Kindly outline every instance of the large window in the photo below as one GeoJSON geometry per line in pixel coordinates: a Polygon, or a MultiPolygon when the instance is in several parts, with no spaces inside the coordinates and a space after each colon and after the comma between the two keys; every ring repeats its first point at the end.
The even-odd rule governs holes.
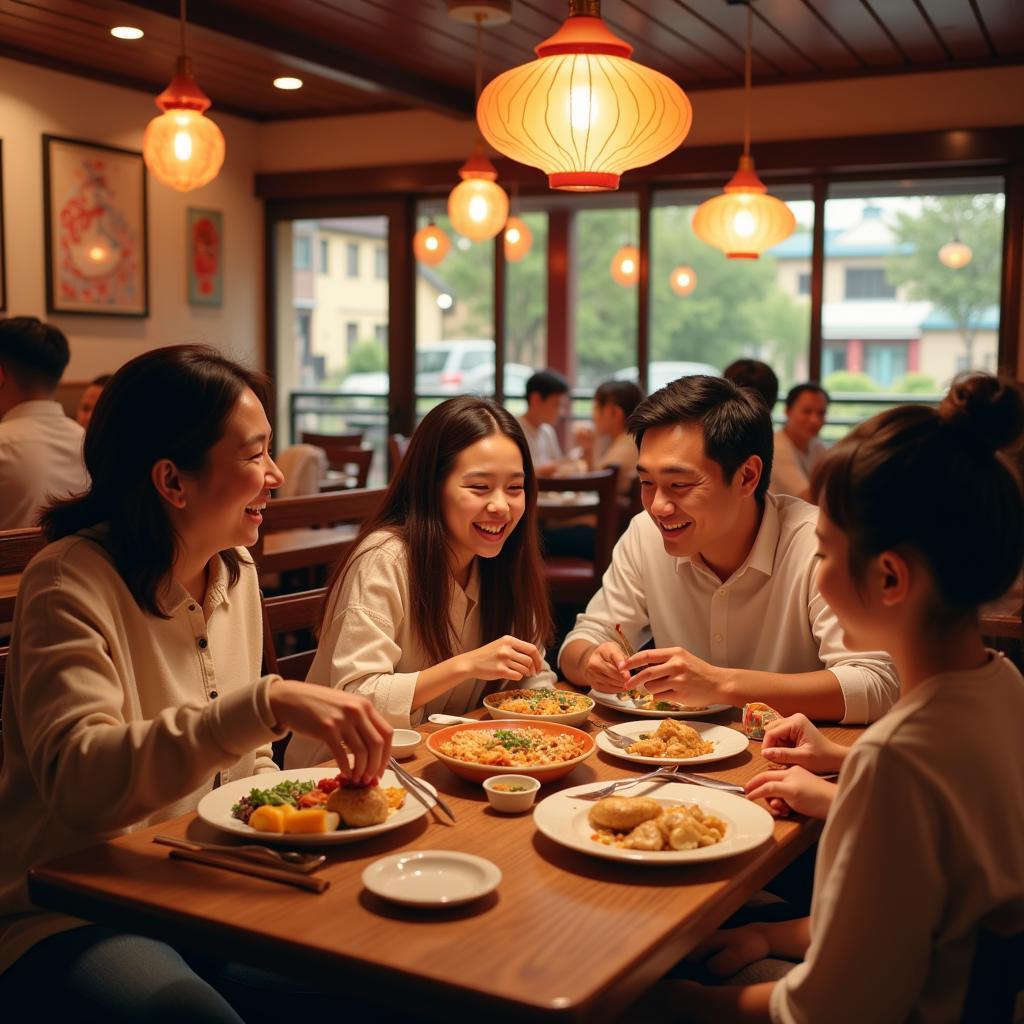
{"type": "Polygon", "coordinates": [[[808,271],[813,225],[813,206],[806,189],[772,189],[772,194],[787,202],[798,222],[794,234],[756,260],[731,260],[693,235],[691,224],[695,209],[708,194],[661,193],[652,212],[651,315],[649,386],[651,392],[683,374],[694,373],[719,373],[732,361],[743,356],[763,360],[774,368],[784,392],[790,385],[807,378],[809,361],[810,312],[808,271]],[[807,277],[806,292],[800,278],[807,277]]]}
{"type": "Polygon", "coordinates": [[[528,212],[518,209],[516,214],[526,225],[532,237],[528,252],[520,259],[506,261],[505,290],[505,354],[504,385],[505,405],[518,414],[525,410],[525,384],[530,375],[548,364],[547,324],[548,294],[547,272],[548,214],[543,211],[528,212]]]}
{"type": "Polygon", "coordinates": [[[958,371],[965,369],[996,370],[1004,199],[1001,179],[936,179],[932,180],[836,184],[829,191],[825,209],[825,252],[822,368],[823,382],[830,391],[941,394],[958,371]],[[964,265],[949,265],[947,244],[955,242],[968,246],[970,257],[964,265]]]}

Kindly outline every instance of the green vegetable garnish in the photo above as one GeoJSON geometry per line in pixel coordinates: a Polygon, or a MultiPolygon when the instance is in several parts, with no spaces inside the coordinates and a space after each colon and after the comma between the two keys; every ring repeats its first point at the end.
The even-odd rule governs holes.
{"type": "Polygon", "coordinates": [[[527,737],[507,729],[498,729],[494,734],[496,742],[510,750],[517,748],[525,750],[532,746],[531,740],[527,737]]]}

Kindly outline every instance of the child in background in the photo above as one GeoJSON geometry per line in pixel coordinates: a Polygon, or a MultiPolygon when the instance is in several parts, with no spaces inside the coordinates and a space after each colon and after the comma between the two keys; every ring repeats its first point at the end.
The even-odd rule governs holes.
{"type": "MultiPolygon", "coordinates": [[[[905,406],[880,414],[856,428],[825,457],[814,485],[819,504],[819,587],[843,625],[847,645],[888,649],[901,679],[901,698],[842,758],[805,719],[778,723],[765,741],[793,745],[790,758],[779,747],[776,758],[820,770],[843,765],[819,849],[811,916],[797,921],[748,925],[716,933],[695,952],[715,975],[731,976],[745,967],[778,980],[714,988],[673,981],[659,987],[658,999],[686,1010],[686,1021],[830,1021],[959,1021],[979,926],[988,915],[1024,901],[1024,750],[1018,734],[1024,715],[1024,678],[1002,655],[984,647],[978,621],[978,606],[1006,590],[1024,559],[1024,501],[1019,480],[998,452],[1019,442],[1024,426],[1024,397],[1019,384],[979,374],[957,381],[941,407],[905,406]],[[770,957],[803,961],[792,966],[770,957]]],[[[821,816],[828,807],[806,805],[808,788],[761,783],[753,792],[821,816]]]]}
{"type": "Polygon", "coordinates": [[[626,420],[643,399],[643,393],[637,384],[627,381],[610,381],[601,384],[595,392],[592,416],[594,427],[576,430],[576,442],[581,448],[589,470],[598,469],[613,465],[618,465],[618,493],[623,496],[628,495],[636,475],[637,449],[635,443],[626,430],[626,420]]]}

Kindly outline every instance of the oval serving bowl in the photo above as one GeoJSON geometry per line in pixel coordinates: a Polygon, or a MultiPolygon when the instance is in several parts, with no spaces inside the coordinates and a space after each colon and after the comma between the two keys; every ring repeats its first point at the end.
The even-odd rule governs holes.
{"type": "Polygon", "coordinates": [[[581,726],[587,719],[595,704],[593,698],[575,691],[504,690],[488,695],[483,702],[483,706],[493,719],[511,719],[535,722],[541,721],[576,727],[581,726]],[[577,702],[585,705],[584,709],[555,714],[539,714],[501,710],[496,706],[502,701],[524,694],[534,694],[539,692],[552,694],[563,693],[570,694],[577,702]]]}
{"type": "Polygon", "coordinates": [[[491,776],[506,774],[526,775],[543,783],[560,778],[570,773],[576,766],[592,755],[596,747],[595,738],[580,730],[569,726],[536,720],[532,715],[530,722],[512,721],[499,722],[486,720],[470,724],[462,723],[443,728],[427,737],[426,745],[431,754],[446,765],[456,774],[471,781],[480,782],[491,776]],[[440,752],[440,746],[459,733],[465,731],[491,731],[504,727],[509,728],[533,728],[552,735],[569,734],[583,740],[583,753],[569,760],[543,766],[529,765],[514,765],[504,766],[464,761],[440,752]]]}

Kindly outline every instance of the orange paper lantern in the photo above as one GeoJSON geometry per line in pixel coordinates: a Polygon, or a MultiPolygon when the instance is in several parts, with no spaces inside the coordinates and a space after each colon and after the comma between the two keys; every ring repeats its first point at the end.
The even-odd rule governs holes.
{"type": "Polygon", "coordinates": [[[191,60],[185,56],[179,56],[176,73],[168,86],[155,102],[165,112],[148,123],[143,140],[143,154],[146,165],[159,181],[179,191],[189,191],[209,183],[218,174],[225,157],[225,143],[223,135],[216,123],[203,115],[211,104],[209,98],[202,92],[191,73],[191,60]]]}
{"type": "Polygon", "coordinates": [[[600,15],[600,0],[570,0],[568,19],[554,35],[534,48],[539,59],[498,75],[484,88],[477,105],[477,121],[482,133],[494,149],[522,163],[544,170],[553,189],[588,191],[617,189],[623,171],[652,163],[676,149],[688,133],[692,120],[692,106],[682,89],[668,77],[631,60],[632,47],[610,30],[600,15]]]}
{"type": "Polygon", "coordinates": [[[413,240],[414,257],[420,262],[430,266],[436,266],[443,261],[451,247],[451,241],[445,232],[430,221],[427,225],[415,233],[413,240]]]}
{"type": "Polygon", "coordinates": [[[504,234],[504,249],[505,259],[510,262],[518,262],[525,258],[532,246],[533,237],[532,232],[528,225],[519,217],[511,216],[506,222],[504,234]]]}
{"type": "Polygon", "coordinates": [[[509,204],[507,193],[496,183],[497,172],[492,163],[479,147],[458,171],[462,181],[450,192],[448,200],[448,214],[453,230],[474,241],[487,240],[497,235],[507,220],[509,204]]]}
{"type": "Polygon", "coordinates": [[[938,249],[938,257],[941,263],[952,269],[959,269],[968,264],[974,256],[969,246],[955,238],[938,249]]]}
{"type": "Polygon", "coordinates": [[[694,270],[688,265],[679,265],[671,273],[669,279],[670,288],[678,295],[687,296],[693,292],[697,283],[697,276],[694,270]]]}
{"type": "Polygon", "coordinates": [[[611,263],[610,273],[614,281],[624,287],[630,287],[637,284],[639,277],[639,265],[640,259],[638,247],[627,245],[620,248],[616,253],[611,263]]]}

